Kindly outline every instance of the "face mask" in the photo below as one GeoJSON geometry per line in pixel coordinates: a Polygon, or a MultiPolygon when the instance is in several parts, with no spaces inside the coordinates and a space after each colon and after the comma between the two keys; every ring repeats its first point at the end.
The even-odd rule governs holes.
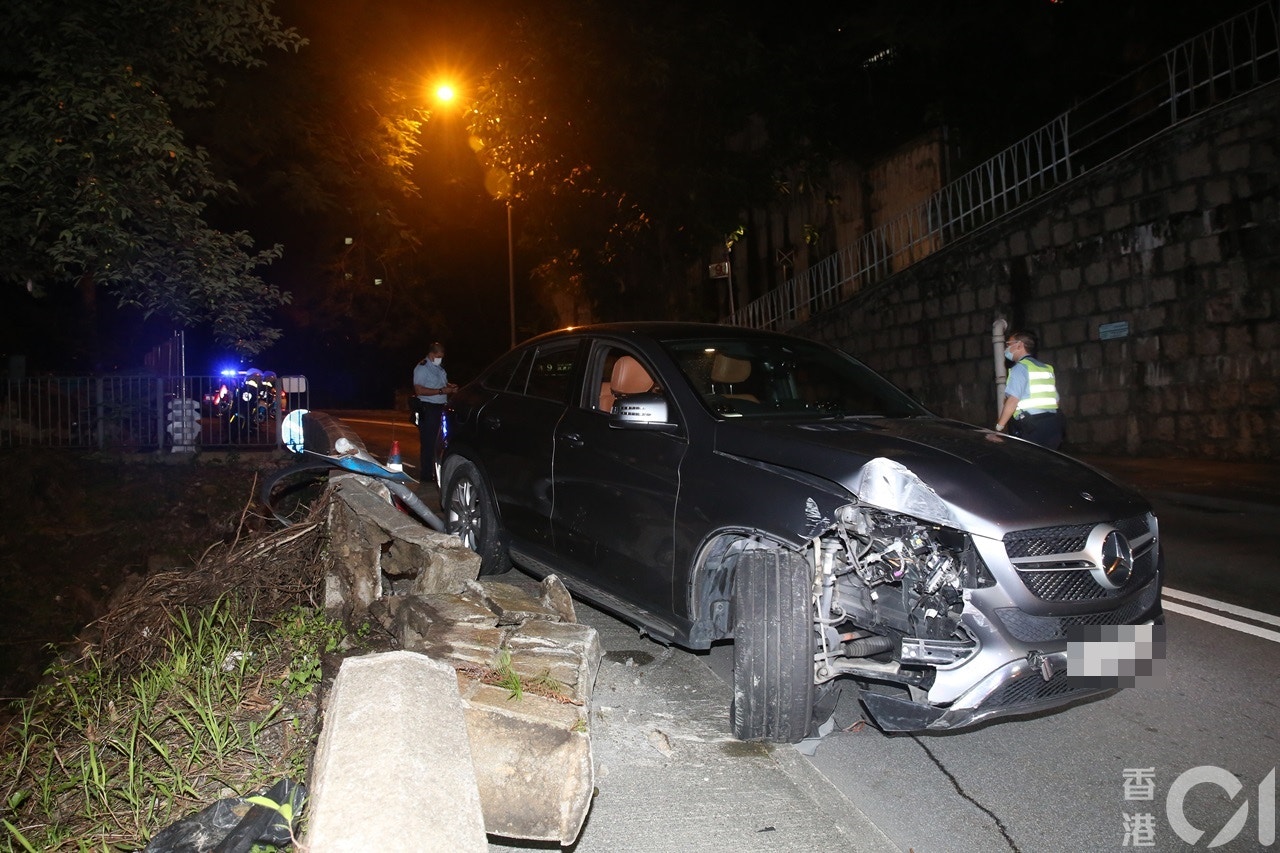
{"type": "Polygon", "coordinates": [[[1003,354],[1005,359],[1010,361],[1014,360],[1011,351],[1006,347],[1003,354]]]}
{"type": "Polygon", "coordinates": [[[442,363],[442,357],[435,357],[430,359],[431,363],[438,366],[442,363]]]}

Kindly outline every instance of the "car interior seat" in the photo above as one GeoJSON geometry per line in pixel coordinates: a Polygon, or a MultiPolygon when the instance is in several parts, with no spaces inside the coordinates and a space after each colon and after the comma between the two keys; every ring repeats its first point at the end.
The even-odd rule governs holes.
{"type": "Polygon", "coordinates": [[[758,397],[752,393],[735,393],[735,386],[745,382],[751,374],[751,364],[748,360],[716,353],[710,375],[713,393],[729,399],[738,399],[753,402],[759,402],[758,397]]]}
{"type": "Polygon", "coordinates": [[[612,410],[614,400],[619,396],[648,392],[654,388],[654,382],[650,375],[634,357],[624,355],[618,358],[613,367],[610,381],[601,384],[600,409],[607,412],[612,410]]]}

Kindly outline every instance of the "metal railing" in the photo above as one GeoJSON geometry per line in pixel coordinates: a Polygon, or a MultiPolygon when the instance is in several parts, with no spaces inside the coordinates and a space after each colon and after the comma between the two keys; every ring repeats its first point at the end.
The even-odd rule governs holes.
{"type": "Polygon", "coordinates": [[[1270,0],[1186,41],[1124,77],[943,187],[925,202],[869,232],[773,290],[730,314],[725,323],[781,331],[844,301],[859,290],[909,266],[915,262],[1182,121],[1232,97],[1280,79],[1280,14],[1276,0],[1270,0]]]}
{"type": "Polygon", "coordinates": [[[114,376],[90,377],[39,377],[6,381],[0,405],[0,447],[126,448],[143,450],[188,449],[203,447],[273,448],[279,444],[278,421],[288,410],[307,407],[307,378],[299,376],[278,377],[278,405],[262,423],[249,418],[231,419],[218,405],[219,391],[228,384],[234,389],[235,383],[219,376],[192,376],[172,377],[114,376]],[[187,427],[175,426],[175,422],[187,421],[187,427]]]}

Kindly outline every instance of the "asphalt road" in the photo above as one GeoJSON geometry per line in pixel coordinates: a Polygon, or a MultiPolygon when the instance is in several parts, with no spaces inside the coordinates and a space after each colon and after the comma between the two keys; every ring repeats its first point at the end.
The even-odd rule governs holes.
{"type": "MultiPolygon", "coordinates": [[[[808,761],[828,786],[831,808],[855,808],[903,851],[952,853],[1006,851],[1196,850],[1210,847],[1229,851],[1280,850],[1275,831],[1275,769],[1280,763],[1280,557],[1271,539],[1280,517],[1275,509],[1254,511],[1245,505],[1202,503],[1165,495],[1155,500],[1167,559],[1168,678],[1054,713],[993,723],[952,735],[888,736],[860,724],[856,701],[846,697],[836,709],[833,731],[815,743],[808,761]]],[[[406,459],[417,459],[416,431],[403,419],[389,426],[382,414],[341,414],[360,433],[376,457],[396,438],[406,459]]],[[[691,673],[707,667],[727,682],[731,663],[728,647],[701,655],[666,649],[636,636],[630,643],[662,656],[685,656],[691,673]]]]}

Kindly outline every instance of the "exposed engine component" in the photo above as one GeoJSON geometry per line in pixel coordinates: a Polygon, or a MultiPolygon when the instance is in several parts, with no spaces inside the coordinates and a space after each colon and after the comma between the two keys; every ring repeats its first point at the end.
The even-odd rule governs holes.
{"type": "Polygon", "coordinates": [[[994,584],[966,533],[901,514],[859,505],[847,505],[837,513],[837,520],[811,542],[811,556],[815,565],[815,598],[823,650],[817,668],[820,680],[847,673],[918,685],[925,672],[903,668],[944,666],[964,661],[977,647],[959,619],[964,607],[964,590],[994,584]]]}

